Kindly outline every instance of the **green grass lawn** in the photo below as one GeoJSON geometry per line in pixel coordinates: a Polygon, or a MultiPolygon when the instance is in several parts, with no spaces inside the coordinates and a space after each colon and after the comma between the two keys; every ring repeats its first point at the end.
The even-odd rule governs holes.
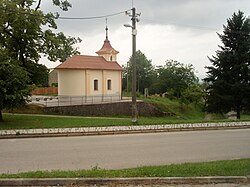
{"type": "Polygon", "coordinates": [[[3,114],[4,122],[0,123],[0,129],[24,129],[45,128],[57,128],[78,127],[86,127],[105,126],[123,125],[127,125],[131,124],[129,118],[101,118],[75,117],[70,117],[42,116],[38,116],[11,114],[3,114]]]}
{"type": "MultiPolygon", "coordinates": [[[[80,127],[93,127],[114,126],[118,126],[141,125],[162,124],[166,124],[181,123],[188,122],[187,120],[179,119],[173,116],[169,117],[140,117],[137,124],[133,124],[130,117],[119,117],[121,118],[113,117],[75,117],[51,116],[19,115],[17,114],[3,114],[4,122],[0,123],[0,130],[7,129],[23,129],[46,128],[57,128],[80,127]]],[[[189,122],[193,122],[190,119],[189,122]]]]}
{"type": "Polygon", "coordinates": [[[112,170],[107,170],[96,167],[90,170],[64,171],[55,170],[53,171],[42,171],[30,172],[14,174],[1,174],[0,178],[81,178],[118,178],[141,177],[183,177],[206,176],[245,176],[250,175],[250,158],[248,159],[233,160],[221,161],[217,161],[201,163],[193,163],[175,164],[163,166],[150,166],[134,168],[130,169],[112,170]]]}
{"type": "MultiPolygon", "coordinates": [[[[219,122],[218,120],[214,121],[213,120],[207,121],[201,120],[183,119],[175,116],[157,117],[141,117],[138,119],[138,123],[135,124],[131,122],[131,118],[129,117],[77,117],[71,116],[73,117],[67,116],[45,116],[29,115],[25,114],[21,115],[17,114],[3,114],[4,121],[0,123],[0,130],[15,129],[25,129],[48,128],[59,128],[82,127],[94,127],[117,126],[122,126],[141,125],[145,125],[168,124],[188,123],[211,122],[219,122]]],[[[244,119],[249,121],[249,116],[244,119]]],[[[230,121],[228,120],[222,120],[225,121],[230,121]]]]}

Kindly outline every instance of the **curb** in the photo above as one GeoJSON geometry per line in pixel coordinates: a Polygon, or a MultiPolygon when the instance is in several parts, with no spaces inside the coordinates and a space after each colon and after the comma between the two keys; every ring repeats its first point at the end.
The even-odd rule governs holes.
{"type": "Polygon", "coordinates": [[[223,130],[242,129],[249,129],[250,125],[246,125],[244,126],[227,126],[207,127],[201,127],[183,128],[159,129],[155,129],[135,130],[128,130],[100,131],[81,132],[77,132],[57,133],[52,133],[34,134],[30,134],[10,135],[2,135],[1,134],[0,139],[7,139],[26,138],[37,138],[56,137],[60,137],[79,136],[88,136],[107,135],[113,135],[132,134],[151,133],[173,132],[195,131],[199,131],[216,130],[223,130]]]}
{"type": "Polygon", "coordinates": [[[42,178],[26,179],[22,178],[18,179],[0,179],[0,186],[51,186],[74,185],[151,185],[174,184],[220,184],[224,183],[245,184],[250,184],[250,176],[216,176],[214,177],[174,177],[154,178],[156,177],[150,178],[51,178],[53,179],[47,178],[42,178]]]}

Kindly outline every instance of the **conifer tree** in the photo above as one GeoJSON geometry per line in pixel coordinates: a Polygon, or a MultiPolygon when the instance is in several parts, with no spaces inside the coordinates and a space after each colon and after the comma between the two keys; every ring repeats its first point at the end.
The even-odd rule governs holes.
{"type": "Polygon", "coordinates": [[[240,113],[243,109],[247,109],[249,107],[250,97],[250,19],[245,17],[243,11],[239,11],[233,14],[231,18],[227,20],[227,25],[223,25],[224,30],[222,34],[218,34],[223,44],[217,52],[216,50],[216,55],[211,57],[209,59],[212,64],[212,66],[207,67],[208,71],[207,76],[204,80],[208,83],[208,101],[207,110],[210,112],[227,112],[234,109],[237,113],[237,119],[240,119],[240,113]]]}

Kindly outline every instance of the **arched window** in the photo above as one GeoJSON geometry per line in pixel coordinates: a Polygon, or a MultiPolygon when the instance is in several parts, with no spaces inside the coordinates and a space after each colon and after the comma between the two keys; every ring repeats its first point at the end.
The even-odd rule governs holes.
{"type": "Polygon", "coordinates": [[[109,80],[111,79],[107,80],[107,89],[110,90],[111,90],[111,80],[109,80]]]}
{"type": "Polygon", "coordinates": [[[112,56],[110,56],[110,61],[112,61],[112,56]]]}
{"type": "Polygon", "coordinates": [[[96,78],[94,81],[94,91],[97,91],[98,89],[98,80],[96,78]]]}

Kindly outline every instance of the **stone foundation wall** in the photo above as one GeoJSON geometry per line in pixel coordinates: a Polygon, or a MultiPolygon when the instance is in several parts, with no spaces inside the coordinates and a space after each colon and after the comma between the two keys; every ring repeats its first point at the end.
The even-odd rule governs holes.
{"type": "MultiPolygon", "coordinates": [[[[132,112],[132,106],[131,102],[118,102],[116,103],[95,104],[86,105],[68,106],[64,106],[48,107],[44,108],[44,111],[49,114],[70,115],[91,116],[108,116],[119,115],[130,116],[132,112]]],[[[138,112],[139,116],[164,116],[165,114],[159,110],[154,106],[150,104],[142,102],[137,102],[138,112]]]]}

